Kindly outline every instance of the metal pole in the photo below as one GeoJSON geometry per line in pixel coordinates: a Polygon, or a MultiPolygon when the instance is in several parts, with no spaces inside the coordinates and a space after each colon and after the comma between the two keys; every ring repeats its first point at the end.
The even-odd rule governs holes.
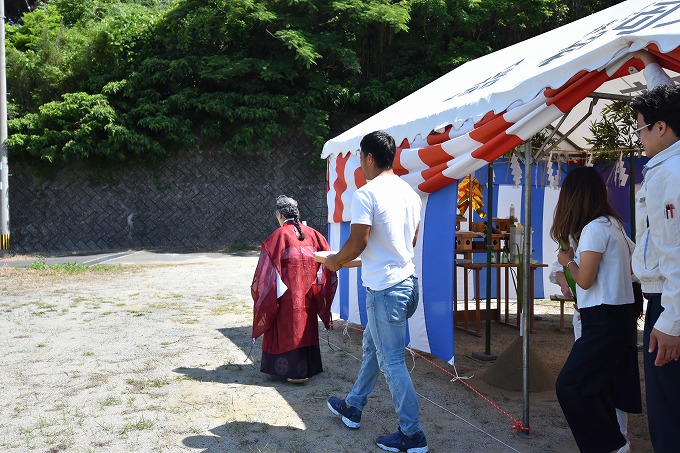
{"type": "Polygon", "coordinates": [[[529,289],[531,256],[531,205],[532,167],[531,140],[529,139],[525,143],[524,182],[524,226],[523,259],[521,263],[523,271],[523,294],[522,309],[523,323],[522,327],[523,333],[523,425],[525,430],[521,434],[526,435],[529,431],[529,343],[531,302],[534,302],[529,300],[530,288],[529,289]]]}
{"type": "Polygon", "coordinates": [[[6,77],[5,50],[5,13],[4,0],[0,0],[0,257],[4,254],[3,250],[9,250],[10,243],[9,220],[9,210],[8,177],[9,175],[6,143],[8,135],[7,122],[7,100],[6,77]]]}
{"type": "Polygon", "coordinates": [[[636,239],[636,231],[635,200],[635,187],[636,183],[635,178],[635,150],[630,150],[630,162],[629,194],[630,220],[630,237],[634,242],[636,239]]]}
{"type": "MultiPolygon", "coordinates": [[[[472,352],[472,356],[477,359],[484,361],[492,361],[498,358],[497,354],[492,354],[490,350],[491,320],[490,316],[491,304],[491,278],[492,266],[493,240],[493,224],[492,220],[493,204],[493,165],[491,162],[487,168],[487,211],[486,234],[486,306],[485,329],[485,353],[472,352]]],[[[475,297],[479,298],[481,296],[476,293],[475,297]]]]}
{"type": "Polygon", "coordinates": [[[491,316],[490,312],[491,308],[491,277],[492,269],[491,265],[492,261],[493,245],[493,223],[492,219],[493,215],[493,163],[488,163],[487,184],[487,200],[488,204],[487,213],[487,220],[486,237],[487,241],[486,290],[486,313],[485,336],[485,355],[491,356],[491,316]]]}

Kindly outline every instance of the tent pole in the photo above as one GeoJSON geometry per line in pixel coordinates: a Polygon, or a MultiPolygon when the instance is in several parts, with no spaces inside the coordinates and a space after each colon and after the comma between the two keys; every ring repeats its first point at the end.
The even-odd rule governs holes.
{"type": "Polygon", "coordinates": [[[635,187],[636,183],[635,178],[635,151],[631,149],[629,157],[630,171],[629,185],[630,221],[630,237],[634,242],[636,239],[636,233],[635,202],[635,187]]]}
{"type": "MultiPolygon", "coordinates": [[[[487,165],[487,203],[486,232],[485,236],[486,242],[486,306],[485,329],[485,353],[472,352],[472,356],[477,359],[484,361],[491,361],[496,360],[498,356],[490,352],[491,320],[491,277],[492,269],[493,237],[493,161],[487,165]]],[[[479,297],[478,293],[475,297],[479,297]]]]}
{"type": "Polygon", "coordinates": [[[523,291],[522,312],[523,322],[522,326],[523,342],[523,423],[524,430],[520,433],[527,436],[529,432],[529,353],[530,314],[533,301],[529,301],[530,287],[529,289],[531,256],[531,186],[532,166],[533,162],[531,150],[531,138],[524,143],[525,158],[524,167],[524,227],[523,250],[523,259],[520,264],[523,269],[523,291]]]}
{"type": "Polygon", "coordinates": [[[493,223],[492,219],[493,215],[493,161],[487,167],[487,199],[488,203],[487,214],[486,243],[487,250],[486,275],[486,308],[485,341],[485,355],[491,356],[490,348],[491,326],[491,316],[490,312],[491,306],[491,275],[492,269],[491,265],[492,261],[493,245],[493,223]]]}

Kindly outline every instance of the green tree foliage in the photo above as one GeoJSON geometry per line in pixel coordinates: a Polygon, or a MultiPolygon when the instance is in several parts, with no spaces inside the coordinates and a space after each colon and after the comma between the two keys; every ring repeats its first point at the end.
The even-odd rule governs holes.
{"type": "Polygon", "coordinates": [[[61,24],[61,18],[56,8],[49,5],[24,16],[23,25],[7,26],[7,82],[13,106],[21,113],[36,110],[41,104],[56,99],[63,91],[65,87],[68,54],[66,30],[61,24]]]}
{"type": "Polygon", "coordinates": [[[564,0],[563,3],[567,10],[567,21],[570,22],[597,12],[623,2],[625,0],[564,0]]]}
{"type": "MultiPolygon", "coordinates": [[[[111,145],[115,145],[115,139],[121,128],[117,122],[115,110],[109,104],[105,96],[78,92],[65,94],[62,101],[53,101],[42,105],[37,113],[29,113],[16,120],[15,125],[24,132],[13,135],[13,143],[19,144],[30,154],[47,160],[51,162],[60,157],[71,156],[84,159],[102,153],[104,149],[109,150],[111,145]]],[[[113,155],[106,151],[107,155],[113,155]]],[[[119,154],[119,158],[125,158],[119,154]]]]}
{"type": "Polygon", "coordinates": [[[593,150],[602,151],[596,155],[596,161],[603,163],[612,163],[618,160],[619,152],[633,150],[642,150],[642,144],[639,139],[633,133],[637,125],[637,115],[632,109],[629,102],[619,101],[615,101],[605,106],[602,110],[601,117],[590,124],[589,128],[592,138],[587,138],[586,140],[593,150]]]}
{"type": "Polygon", "coordinates": [[[564,23],[570,12],[560,0],[94,0],[47,0],[23,16],[20,25],[8,26],[7,56],[11,114],[9,147],[12,158],[39,159],[60,163],[71,159],[154,160],[176,150],[219,145],[227,152],[267,152],[273,140],[293,128],[300,128],[320,146],[329,137],[331,128],[344,114],[371,114],[405,96],[461,64],[564,23]]]}

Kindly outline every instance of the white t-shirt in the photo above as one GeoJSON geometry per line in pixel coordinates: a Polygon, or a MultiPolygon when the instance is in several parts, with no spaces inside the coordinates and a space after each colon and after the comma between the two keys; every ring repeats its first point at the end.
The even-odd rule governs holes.
{"type": "Polygon", "coordinates": [[[373,179],[354,193],[351,206],[352,216],[351,224],[371,225],[368,243],[361,255],[362,265],[362,281],[364,286],[376,290],[383,290],[415,274],[415,267],[412,260],[414,255],[412,242],[420,220],[421,199],[409,185],[396,175],[383,175],[373,179]]]}
{"type": "Polygon", "coordinates": [[[630,264],[630,250],[627,238],[617,220],[602,216],[592,221],[583,228],[575,254],[575,261],[580,264],[580,254],[586,251],[598,252],[602,254],[596,278],[592,286],[586,290],[579,286],[577,290],[578,303],[579,309],[601,305],[618,305],[629,304],[634,302],[630,264]]]}

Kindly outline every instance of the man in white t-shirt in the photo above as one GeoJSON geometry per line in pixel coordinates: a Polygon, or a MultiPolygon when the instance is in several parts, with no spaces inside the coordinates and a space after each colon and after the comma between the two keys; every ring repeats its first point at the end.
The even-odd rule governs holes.
{"type": "Polygon", "coordinates": [[[325,265],[330,271],[337,271],[344,264],[361,255],[362,265],[362,282],[366,290],[367,325],[364,331],[362,364],[355,384],[345,399],[330,397],[327,404],[332,413],[342,416],[342,420],[349,428],[359,428],[362,412],[377,381],[380,370],[384,373],[399,420],[399,431],[390,435],[377,437],[376,443],[382,449],[395,452],[424,453],[428,451],[427,442],[419,422],[419,403],[405,361],[406,321],[416,310],[419,298],[418,285],[413,258],[420,217],[421,199],[409,185],[394,174],[392,166],[396,151],[395,141],[389,134],[379,131],[366,135],[361,142],[360,161],[367,183],[355,192],[352,199],[352,218],[349,238],[338,253],[327,258],[325,265]]]}

